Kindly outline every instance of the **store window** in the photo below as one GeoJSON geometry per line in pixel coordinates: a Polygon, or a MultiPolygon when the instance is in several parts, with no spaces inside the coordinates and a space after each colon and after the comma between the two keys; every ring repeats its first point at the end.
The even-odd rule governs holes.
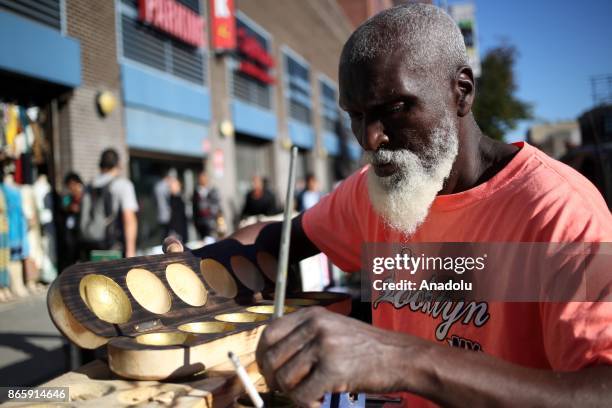
{"type": "Polygon", "coordinates": [[[273,82],[273,78],[268,74],[274,64],[269,57],[270,56],[265,54],[270,52],[270,43],[268,34],[252,23],[246,17],[238,15],[236,18],[236,25],[238,37],[237,64],[235,68],[232,72],[232,81],[231,88],[232,96],[245,102],[267,109],[272,109],[271,86],[273,82]],[[248,41],[259,46],[257,47],[241,47],[241,44],[248,41]],[[246,53],[245,49],[260,51],[246,53]]]}
{"type": "Polygon", "coordinates": [[[286,84],[288,93],[289,107],[289,114],[290,118],[308,125],[311,124],[311,112],[312,108],[310,80],[310,73],[308,65],[304,62],[299,61],[297,56],[292,56],[287,53],[284,54],[287,79],[286,84]]]}
{"type": "Polygon", "coordinates": [[[321,109],[323,129],[329,132],[336,133],[336,129],[338,118],[338,112],[336,90],[329,84],[325,81],[320,81],[321,91],[321,109]]]}
{"type": "MultiPolygon", "coordinates": [[[[121,33],[123,57],[138,62],[188,81],[199,84],[206,84],[207,68],[205,52],[202,48],[194,46],[173,38],[166,34],[152,27],[140,22],[138,16],[138,0],[123,0],[121,4],[121,33]]],[[[174,0],[195,12],[199,13],[199,0],[174,0]]]]}
{"type": "Polygon", "coordinates": [[[4,9],[20,15],[58,30],[62,30],[62,0],[0,0],[0,10],[4,9]]]}

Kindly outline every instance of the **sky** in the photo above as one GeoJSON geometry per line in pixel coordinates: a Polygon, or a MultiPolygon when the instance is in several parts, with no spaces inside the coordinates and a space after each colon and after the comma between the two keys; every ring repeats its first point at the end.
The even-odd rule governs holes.
{"type": "MultiPolygon", "coordinates": [[[[505,41],[516,46],[519,53],[515,66],[518,98],[533,103],[536,122],[576,119],[580,114],[593,106],[590,78],[594,75],[612,74],[612,0],[472,0],[476,8],[476,21],[481,58],[491,48],[505,41]]],[[[523,140],[530,123],[521,123],[518,128],[507,135],[507,141],[523,140]]],[[[467,1],[448,0],[448,4],[463,3],[467,1]]]]}

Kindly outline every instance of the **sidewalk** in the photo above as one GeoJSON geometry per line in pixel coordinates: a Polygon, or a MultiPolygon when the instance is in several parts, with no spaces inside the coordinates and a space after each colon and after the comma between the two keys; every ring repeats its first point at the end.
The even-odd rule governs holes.
{"type": "Polygon", "coordinates": [[[0,386],[28,386],[37,385],[68,370],[67,342],[57,330],[48,316],[45,293],[34,295],[17,301],[0,305],[0,386]]]}

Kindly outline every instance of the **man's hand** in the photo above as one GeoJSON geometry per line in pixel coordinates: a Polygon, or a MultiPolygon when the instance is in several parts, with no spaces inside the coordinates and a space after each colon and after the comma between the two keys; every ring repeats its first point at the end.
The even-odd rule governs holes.
{"type": "Polygon", "coordinates": [[[369,392],[374,393],[407,392],[419,395],[440,405],[452,407],[473,406],[498,406],[502,407],[527,406],[557,407],[562,406],[612,406],[612,367],[604,365],[590,367],[574,372],[560,372],[522,367],[482,353],[442,346],[413,336],[383,330],[331,312],[319,307],[302,309],[270,323],[262,335],[257,350],[257,363],[270,389],[280,389],[302,406],[318,406],[325,392],[369,392]]]}
{"type": "Polygon", "coordinates": [[[184,251],[184,247],[181,241],[177,238],[173,236],[169,236],[164,239],[164,240],[162,244],[162,249],[163,253],[180,253],[184,251]]]}
{"type": "MultiPolygon", "coordinates": [[[[270,323],[262,335],[257,350],[257,361],[269,387],[282,390],[302,406],[318,406],[325,392],[342,392],[353,391],[386,392],[397,388],[398,373],[394,373],[401,363],[397,367],[383,366],[383,355],[399,351],[396,333],[386,332],[358,321],[326,310],[320,306],[302,309],[270,323]]],[[[405,341],[404,352],[408,355],[415,353],[405,341]]],[[[410,375],[409,367],[403,367],[402,375],[410,375]]],[[[416,348],[422,340],[414,339],[416,348]]],[[[407,336],[402,336],[406,341],[407,336]]]]}

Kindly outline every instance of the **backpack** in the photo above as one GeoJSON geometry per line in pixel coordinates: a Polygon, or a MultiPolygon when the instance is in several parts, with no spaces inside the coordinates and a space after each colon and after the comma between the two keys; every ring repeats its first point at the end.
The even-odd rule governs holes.
{"type": "Polygon", "coordinates": [[[111,249],[119,240],[120,228],[118,224],[118,215],[119,211],[113,208],[113,200],[111,189],[114,179],[101,187],[88,186],[83,197],[81,215],[79,229],[81,244],[90,249],[98,249],[102,250],[111,249]]]}

